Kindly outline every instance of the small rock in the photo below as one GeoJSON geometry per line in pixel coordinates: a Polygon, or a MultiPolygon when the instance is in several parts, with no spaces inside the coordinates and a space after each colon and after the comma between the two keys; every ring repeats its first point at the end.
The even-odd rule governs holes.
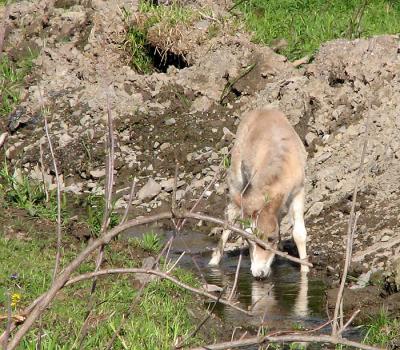
{"type": "Polygon", "coordinates": [[[165,150],[171,146],[170,143],[166,142],[168,143],[165,143],[161,144],[160,149],[162,151],[164,151],[165,150]]]}
{"type": "Polygon", "coordinates": [[[176,193],[176,200],[179,201],[184,197],[185,193],[185,191],[183,190],[177,190],[176,193]]]}
{"type": "Polygon", "coordinates": [[[317,137],[314,133],[308,132],[310,133],[307,133],[305,137],[306,145],[309,146],[310,146],[313,140],[317,138],[317,137]]]}
{"type": "Polygon", "coordinates": [[[176,124],[176,120],[173,118],[169,118],[171,119],[166,119],[165,121],[165,125],[170,126],[176,124]]]}
{"type": "Polygon", "coordinates": [[[324,204],[321,202],[317,202],[313,204],[308,211],[307,216],[319,216],[322,211],[324,207],[324,204]]]}
{"type": "Polygon", "coordinates": [[[103,177],[107,174],[106,173],[105,169],[96,169],[98,170],[94,170],[90,171],[90,174],[93,178],[98,179],[103,177]]]}
{"type": "Polygon", "coordinates": [[[370,269],[368,272],[362,274],[358,277],[357,284],[351,287],[351,289],[357,289],[366,287],[369,284],[372,272],[370,269]]]}
{"type": "Polygon", "coordinates": [[[391,237],[387,235],[385,235],[381,238],[381,242],[385,242],[389,241],[391,237]]]}
{"type": "MultiPolygon", "coordinates": [[[[158,277],[154,275],[138,273],[137,275],[136,273],[136,278],[142,285],[148,283],[158,277]]],[[[148,257],[142,260],[142,269],[151,270],[155,264],[155,262],[156,262],[154,257],[148,257]]]]}
{"type": "Polygon", "coordinates": [[[161,186],[154,179],[150,178],[146,184],[139,190],[138,195],[138,199],[142,200],[146,198],[153,198],[159,194],[161,190],[161,186]]]}
{"type": "Polygon", "coordinates": [[[153,149],[157,149],[160,145],[160,144],[157,140],[155,143],[154,141],[153,148],[153,149]]]}

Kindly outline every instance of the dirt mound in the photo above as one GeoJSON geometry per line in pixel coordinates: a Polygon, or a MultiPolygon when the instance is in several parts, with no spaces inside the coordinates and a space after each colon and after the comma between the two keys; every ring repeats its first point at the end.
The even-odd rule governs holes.
{"type": "MultiPolygon", "coordinates": [[[[40,49],[31,80],[26,84],[23,101],[9,117],[1,120],[1,127],[10,131],[6,154],[13,164],[36,177],[40,143],[44,144],[46,168],[50,175],[54,175],[43,131],[42,100],[49,110],[50,131],[54,140],[59,166],[64,176],[64,190],[79,193],[103,193],[104,145],[106,125],[106,93],[108,93],[116,130],[116,158],[117,186],[126,190],[132,178],[136,177],[140,187],[152,179],[160,185],[156,195],[146,198],[134,198],[136,213],[148,212],[169,204],[176,158],[179,162],[178,198],[187,206],[195,200],[218,172],[219,165],[227,152],[242,111],[273,104],[285,112],[305,143],[309,154],[307,174],[307,224],[310,235],[309,251],[315,264],[324,270],[329,264],[331,273],[336,274],[343,259],[345,230],[355,180],[359,181],[361,193],[357,210],[361,212],[355,242],[355,260],[361,264],[360,273],[370,270],[394,270],[393,262],[400,249],[399,231],[400,153],[399,36],[385,36],[363,40],[330,42],[321,47],[313,62],[299,69],[269,48],[251,43],[247,34],[220,32],[206,40],[191,40],[188,47],[193,54],[188,67],[180,69],[171,66],[163,73],[140,75],[129,66],[129,58],[124,50],[126,26],[120,9],[138,10],[130,1],[70,1],[19,2],[12,5],[7,24],[6,49],[10,55],[27,43],[40,49]],[[356,179],[363,140],[368,137],[368,146],[363,179],[356,179]]],[[[202,207],[204,211],[222,215],[226,200],[226,186],[221,178],[206,194],[209,199],[202,207]]],[[[196,23],[200,28],[208,28],[214,20],[199,19],[196,23]]],[[[125,207],[128,196],[121,196],[117,206],[125,207]]],[[[156,26],[152,33],[157,44],[156,26]]]]}

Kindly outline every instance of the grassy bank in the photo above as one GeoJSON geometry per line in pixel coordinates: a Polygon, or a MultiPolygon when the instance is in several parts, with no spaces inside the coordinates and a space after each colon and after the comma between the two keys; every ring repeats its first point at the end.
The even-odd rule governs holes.
{"type": "MultiPolygon", "coordinates": [[[[54,193],[50,192],[48,202],[42,186],[22,176],[17,181],[4,167],[0,173],[0,315],[6,315],[7,306],[11,300],[12,314],[17,315],[35,299],[49,288],[56,254],[55,219],[56,203],[54,199],[54,193]]],[[[63,289],[42,318],[42,349],[93,349],[104,348],[118,327],[140,287],[140,283],[131,275],[109,276],[99,280],[95,296],[95,307],[89,319],[88,335],[82,340],[81,329],[86,312],[91,282],[87,281],[63,289]]],[[[143,295],[138,301],[133,313],[126,323],[120,335],[116,340],[113,349],[169,349],[180,337],[188,335],[194,328],[195,322],[189,315],[190,310],[199,305],[192,295],[168,281],[154,280],[146,287],[143,295]]],[[[142,239],[120,240],[115,241],[106,248],[104,268],[123,267],[140,267],[144,258],[158,253],[162,245],[156,233],[150,233],[144,235],[142,239]]],[[[64,204],[63,217],[63,238],[61,268],[65,267],[87,244],[75,238],[77,225],[71,225],[72,215],[64,204]]],[[[91,236],[96,236],[102,211],[94,207],[100,205],[100,199],[90,198],[83,202],[93,210],[87,210],[79,220],[89,228],[91,236]]],[[[36,327],[27,335],[19,349],[35,349],[40,332],[36,327]]],[[[193,286],[198,284],[194,276],[180,269],[175,269],[174,275],[183,282],[193,286]]],[[[77,274],[93,271],[95,267],[94,256],[78,268],[77,274]]],[[[4,319],[0,323],[0,328],[4,330],[6,323],[4,319]]],[[[116,223],[120,220],[114,213],[116,223]]]]}
{"type": "Polygon", "coordinates": [[[242,11],[247,26],[254,34],[254,40],[259,43],[270,44],[277,39],[286,39],[287,47],[281,51],[291,59],[299,58],[305,55],[314,53],[323,42],[338,38],[350,38],[367,37],[380,34],[391,34],[400,32],[400,2],[387,0],[366,1],[354,0],[336,0],[328,2],[321,0],[287,0],[279,1],[250,0],[242,1],[238,8],[242,11]]]}

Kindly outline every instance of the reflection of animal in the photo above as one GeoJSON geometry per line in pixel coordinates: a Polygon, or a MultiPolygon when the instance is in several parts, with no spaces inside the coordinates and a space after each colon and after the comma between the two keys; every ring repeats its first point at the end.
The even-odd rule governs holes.
{"type": "MultiPolygon", "coordinates": [[[[304,172],[307,154],[299,137],[282,112],[273,109],[253,111],[244,116],[238,128],[235,142],[232,152],[231,166],[228,177],[231,202],[226,209],[228,220],[231,224],[242,214],[244,219],[248,218],[252,220],[252,227],[262,240],[269,243],[271,247],[276,249],[279,241],[279,225],[285,211],[289,208],[293,224],[293,237],[298,249],[301,260],[306,258],[306,232],[303,215],[304,207],[304,172]]],[[[254,277],[267,277],[275,254],[249,241],[251,262],[251,270],[254,277]]],[[[230,235],[230,230],[224,230],[220,242],[209,263],[211,265],[218,265],[222,257],[224,247],[230,235]]],[[[301,265],[301,271],[309,271],[307,266],[301,265]]]]}

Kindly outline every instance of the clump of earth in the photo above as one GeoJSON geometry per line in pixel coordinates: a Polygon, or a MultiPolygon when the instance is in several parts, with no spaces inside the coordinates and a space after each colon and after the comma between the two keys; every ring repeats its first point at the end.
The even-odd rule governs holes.
{"type": "MultiPolygon", "coordinates": [[[[244,30],[229,25],[229,19],[221,6],[214,2],[214,16],[204,15],[183,30],[179,43],[161,49],[171,60],[164,70],[144,75],[133,70],[125,45],[127,25],[121,13],[122,7],[134,14],[138,12],[137,2],[118,0],[112,2],[96,0],[43,1],[23,1],[12,4],[7,20],[5,52],[15,62],[30,50],[37,52],[32,73],[25,81],[21,102],[11,114],[0,119],[0,129],[9,133],[5,155],[14,168],[19,168],[33,179],[41,179],[39,145],[43,144],[46,181],[54,185],[54,170],[44,132],[43,105],[46,111],[64,191],[80,195],[104,193],[108,101],[114,125],[115,145],[115,168],[117,207],[132,205],[132,216],[162,211],[170,207],[176,163],[178,164],[177,199],[181,207],[190,208],[211,182],[197,210],[222,218],[227,199],[224,164],[242,114],[251,109],[270,106],[278,107],[285,113],[305,144],[308,154],[306,189],[306,224],[309,234],[308,253],[318,273],[326,273],[334,281],[339,280],[345,250],[347,226],[355,183],[359,189],[356,210],[360,215],[355,233],[351,273],[354,278],[353,287],[364,287],[377,277],[394,291],[400,287],[400,161],[400,82],[397,75],[400,70],[400,36],[382,36],[365,39],[332,41],[322,45],[312,61],[299,66],[270,48],[252,43],[251,38],[244,30]],[[359,175],[361,152],[364,141],[368,141],[363,169],[359,175]],[[128,203],[130,187],[135,179],[137,191],[132,203],[128,203]],[[178,57],[186,60],[183,68],[173,60],[178,57]],[[215,23],[220,24],[215,34],[215,23]]],[[[149,30],[150,45],[161,45],[163,32],[149,30]]],[[[284,236],[290,234],[290,224],[284,221],[281,229],[284,236]]],[[[206,6],[191,1],[187,6],[206,6]]]]}

